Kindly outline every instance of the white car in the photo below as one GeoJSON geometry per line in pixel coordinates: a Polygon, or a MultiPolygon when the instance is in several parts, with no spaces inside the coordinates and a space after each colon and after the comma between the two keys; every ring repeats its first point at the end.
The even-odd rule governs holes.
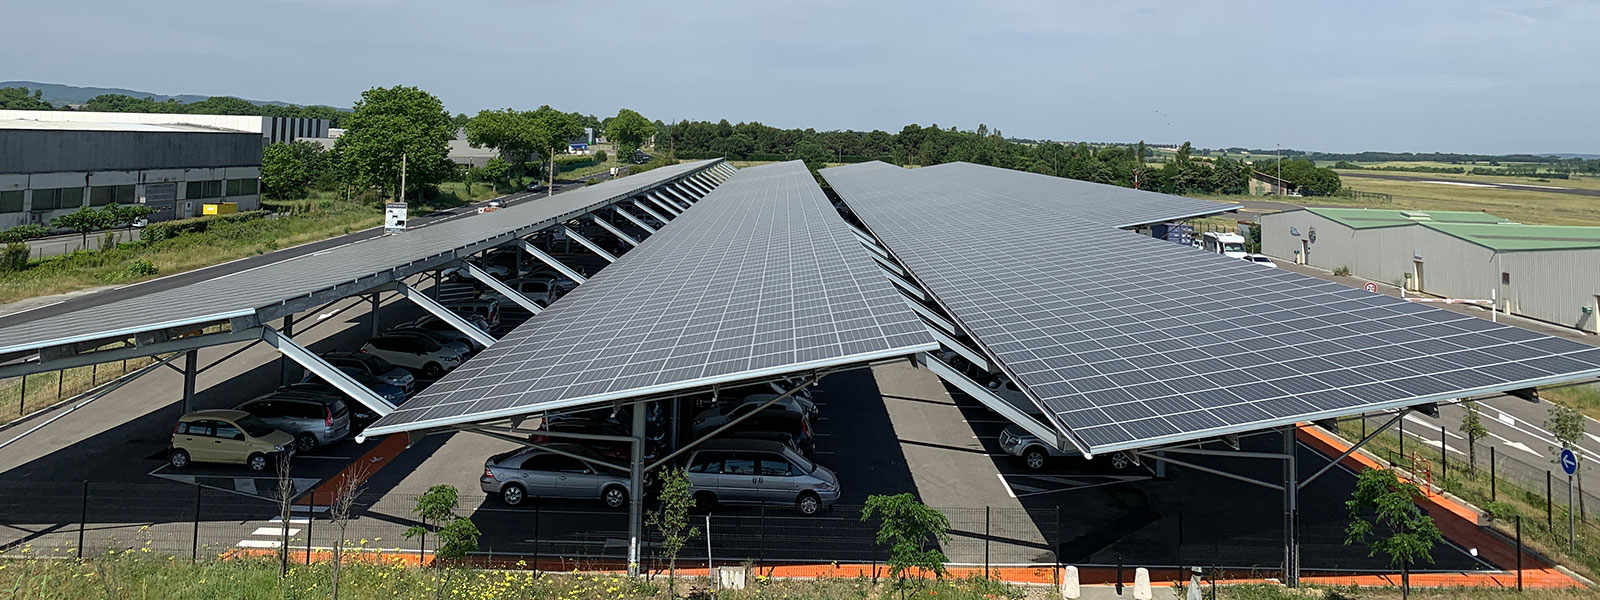
{"type": "Polygon", "coordinates": [[[1261,254],[1248,254],[1243,260],[1262,266],[1272,268],[1277,268],[1276,263],[1271,258],[1261,254]]]}
{"type": "MultiPolygon", "coordinates": [[[[566,292],[556,280],[548,277],[528,277],[505,281],[504,283],[528,299],[547,307],[566,292]]],[[[508,300],[492,289],[485,290],[481,298],[494,298],[504,301],[508,300]]]]}
{"type": "Polygon", "coordinates": [[[372,338],[362,347],[361,352],[377,356],[406,369],[425,379],[436,379],[460,365],[463,360],[456,350],[444,346],[430,339],[418,336],[390,336],[386,335],[372,338]]]}

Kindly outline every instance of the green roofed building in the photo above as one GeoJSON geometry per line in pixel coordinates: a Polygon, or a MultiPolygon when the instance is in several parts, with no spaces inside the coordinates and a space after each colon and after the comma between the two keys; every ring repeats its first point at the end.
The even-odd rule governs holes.
{"type": "Polygon", "coordinates": [[[1262,252],[1279,259],[1329,269],[1348,268],[1352,277],[1405,286],[1409,291],[1447,298],[1496,300],[1503,311],[1600,334],[1600,227],[1523,225],[1483,212],[1395,210],[1314,207],[1262,215],[1262,252]]]}

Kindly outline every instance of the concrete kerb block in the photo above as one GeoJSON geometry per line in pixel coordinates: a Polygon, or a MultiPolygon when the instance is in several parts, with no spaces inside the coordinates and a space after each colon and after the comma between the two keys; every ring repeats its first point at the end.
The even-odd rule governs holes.
{"type": "Polygon", "coordinates": [[[1079,574],[1077,567],[1073,566],[1067,566],[1061,569],[1059,590],[1060,596],[1063,600],[1078,600],[1081,596],[1081,592],[1079,574]]]}
{"type": "Polygon", "coordinates": [[[1135,570],[1135,581],[1133,587],[1133,596],[1134,600],[1153,600],[1153,596],[1151,586],[1148,568],[1140,567],[1135,570]]]}

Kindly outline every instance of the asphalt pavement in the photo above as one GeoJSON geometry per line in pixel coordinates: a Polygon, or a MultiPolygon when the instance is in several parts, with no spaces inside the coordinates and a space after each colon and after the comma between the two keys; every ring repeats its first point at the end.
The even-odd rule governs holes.
{"type": "Polygon", "coordinates": [[[1442,185],[1460,185],[1470,187],[1490,188],[1587,196],[1600,196],[1600,190],[1566,187],[1560,186],[1561,180],[1553,180],[1547,183],[1532,184],[1478,181],[1459,181],[1436,176],[1370,172],[1354,171],[1341,171],[1339,176],[1344,177],[1430,183],[1442,185]]]}

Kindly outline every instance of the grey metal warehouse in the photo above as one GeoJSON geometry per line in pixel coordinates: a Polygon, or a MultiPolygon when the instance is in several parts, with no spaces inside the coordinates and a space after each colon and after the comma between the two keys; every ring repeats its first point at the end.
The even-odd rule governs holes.
{"type": "Polygon", "coordinates": [[[1600,227],[1521,225],[1483,212],[1391,210],[1339,208],[1306,208],[1261,216],[1263,252],[1273,257],[1330,270],[1346,267],[1353,276],[1404,287],[1407,291],[1454,299],[1492,301],[1499,311],[1600,334],[1600,275],[1593,267],[1600,259],[1600,227]]]}

